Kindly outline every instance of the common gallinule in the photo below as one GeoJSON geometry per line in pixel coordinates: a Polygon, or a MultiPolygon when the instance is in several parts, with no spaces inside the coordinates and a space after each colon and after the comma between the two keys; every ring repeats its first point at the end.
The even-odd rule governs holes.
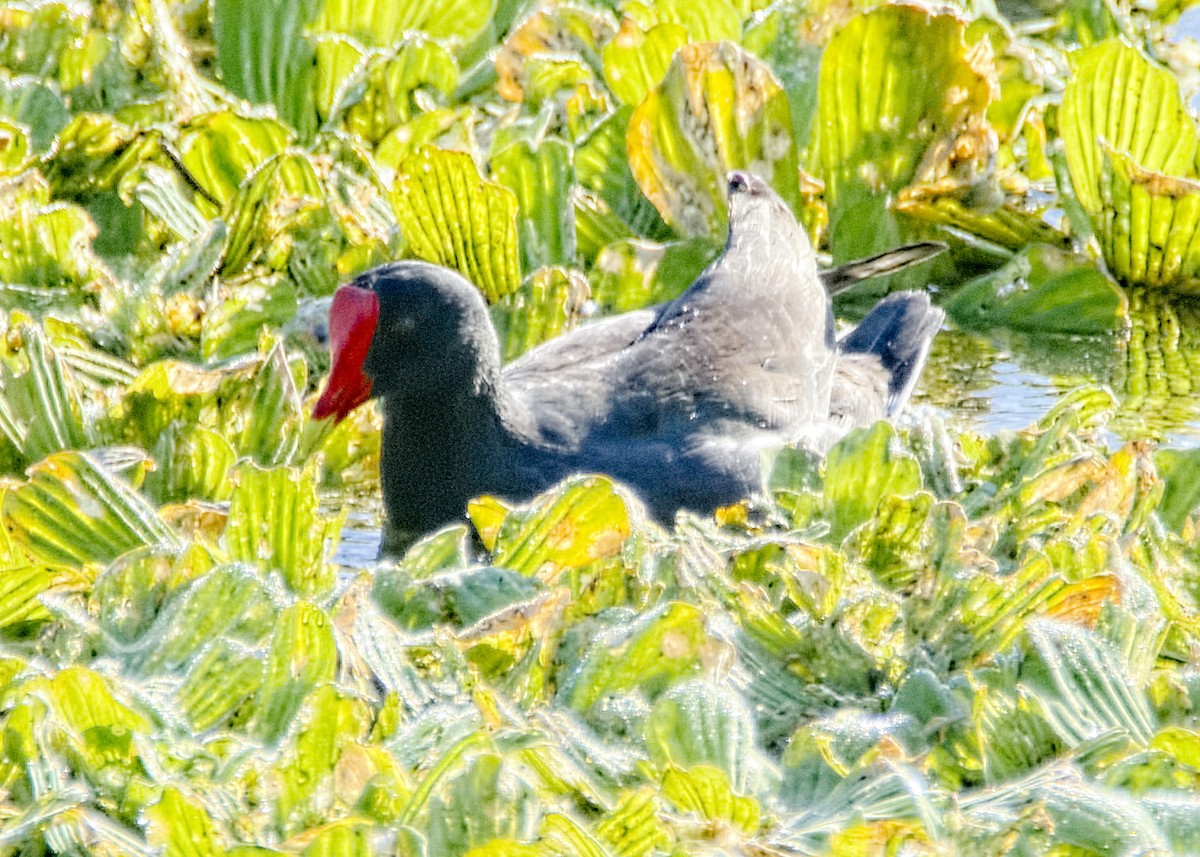
{"type": "MultiPolygon", "coordinates": [[[[398,261],[370,270],[336,292],[330,308],[331,374],[313,416],[342,418],[373,395],[383,401],[382,487],[388,521],[387,545],[397,545],[463,516],[467,500],[484,493],[522,501],[575,472],[604,472],[633,487],[658,519],[669,522],[679,508],[705,512],[748,496],[760,485],[761,452],[784,443],[801,443],[821,451],[850,429],[896,413],[907,399],[944,315],[920,292],[894,293],[883,300],[840,343],[810,242],[788,207],[761,178],[734,172],[729,179],[729,235],[725,250],[680,297],[660,306],[604,319],[539,346],[502,368],[498,340],[481,292],[455,272],[420,261],[398,261]]],[[[843,284],[927,257],[941,248],[921,245],[835,269],[830,282],[843,284]]]]}

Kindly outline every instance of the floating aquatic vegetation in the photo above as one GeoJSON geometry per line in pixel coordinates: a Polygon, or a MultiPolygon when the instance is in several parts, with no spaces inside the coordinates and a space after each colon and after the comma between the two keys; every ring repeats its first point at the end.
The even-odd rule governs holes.
{"type": "Polygon", "coordinates": [[[1110,40],[1170,21],[1183,3],[1130,12],[1073,1],[1036,26],[1037,8],[1003,4],[988,17],[920,6],[738,2],[252,3],[4,4],[0,12],[0,444],[0,851],[115,854],[651,855],[658,853],[1169,853],[1200,849],[1198,455],[1151,446],[1161,418],[1195,419],[1192,312],[1160,292],[1191,289],[1197,145],[1164,44],[1110,40]],[[1067,395],[1029,429],[983,436],[926,418],[854,432],[822,459],[790,449],[765,462],[762,494],[705,520],[684,513],[670,530],[647,520],[636,498],[603,476],[581,474],[522,506],[478,497],[459,525],[428,535],[394,560],[343,563],[345,520],[378,501],[379,416],[364,407],[335,427],[308,419],[323,372],[325,302],[338,281],[402,254],[456,267],[488,295],[507,360],[598,313],[632,310],[677,296],[724,240],[724,173],[737,166],[764,174],[837,261],[931,232],[952,245],[930,280],[956,322],[1048,346],[1050,335],[1087,337],[1103,388],[1054,372],[1067,395]]]}

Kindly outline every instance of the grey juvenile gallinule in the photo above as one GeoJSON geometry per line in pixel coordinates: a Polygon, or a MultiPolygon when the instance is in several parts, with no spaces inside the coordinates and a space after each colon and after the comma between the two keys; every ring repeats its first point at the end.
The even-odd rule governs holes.
{"type": "MultiPolygon", "coordinates": [[[[760,483],[761,451],[785,443],[803,443],[821,451],[851,428],[894,414],[905,403],[944,315],[920,292],[895,293],[882,300],[853,331],[837,343],[830,304],[809,240],[785,203],[758,177],[734,172],[729,181],[730,231],[725,251],[679,298],[660,306],[605,319],[539,346],[502,369],[497,338],[480,291],[456,273],[424,262],[400,261],[375,268],[336,292],[330,310],[332,374],[313,416],[342,418],[373,395],[383,400],[382,486],[392,546],[462,517],[468,499],[485,493],[522,501],[575,472],[605,472],[634,488],[657,518],[669,522],[680,507],[702,512],[749,496],[760,483]]],[[[834,286],[904,266],[938,252],[937,245],[920,245],[833,270],[827,277],[834,286]]]]}

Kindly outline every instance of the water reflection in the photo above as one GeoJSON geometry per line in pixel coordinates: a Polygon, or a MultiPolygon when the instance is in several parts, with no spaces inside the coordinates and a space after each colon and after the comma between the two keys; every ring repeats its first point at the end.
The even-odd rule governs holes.
{"type": "Polygon", "coordinates": [[[1131,329],[1126,337],[1081,337],[996,331],[985,336],[953,330],[943,331],[935,341],[929,363],[915,400],[938,408],[952,424],[987,432],[1025,427],[1040,418],[1063,393],[1086,384],[1106,384],[1118,398],[1119,408],[1109,426],[1116,439],[1151,438],[1171,446],[1200,446],[1200,306],[1141,291],[1129,291],[1131,329]]]}

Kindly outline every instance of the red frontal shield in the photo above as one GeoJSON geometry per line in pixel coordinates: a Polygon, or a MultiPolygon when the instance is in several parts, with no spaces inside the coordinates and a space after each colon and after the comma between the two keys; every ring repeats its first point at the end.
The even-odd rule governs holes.
{"type": "Polygon", "coordinates": [[[379,300],[375,292],[369,289],[348,285],[338,289],[333,298],[330,309],[330,338],[333,361],[327,386],[314,408],[313,419],[319,419],[334,415],[336,421],[342,420],[355,408],[370,398],[372,383],[362,369],[370,348],[378,321],[379,300]]]}

